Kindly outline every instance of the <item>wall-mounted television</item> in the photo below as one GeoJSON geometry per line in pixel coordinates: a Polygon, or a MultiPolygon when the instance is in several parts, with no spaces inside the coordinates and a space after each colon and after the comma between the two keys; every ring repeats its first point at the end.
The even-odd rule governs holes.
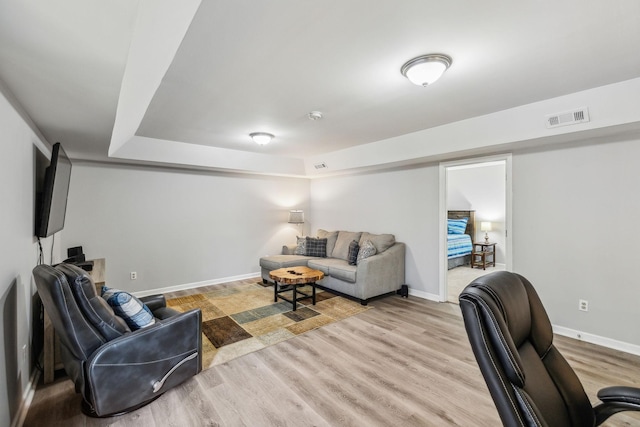
{"type": "Polygon", "coordinates": [[[41,237],[48,237],[59,231],[64,227],[68,193],[71,174],[71,161],[58,141],[53,147],[50,164],[46,170],[45,175],[42,193],[40,199],[39,208],[36,214],[36,236],[41,237]]]}

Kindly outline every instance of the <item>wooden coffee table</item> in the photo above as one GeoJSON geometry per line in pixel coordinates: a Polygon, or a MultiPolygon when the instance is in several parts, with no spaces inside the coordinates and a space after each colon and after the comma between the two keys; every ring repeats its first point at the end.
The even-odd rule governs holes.
{"type": "Polygon", "coordinates": [[[294,312],[297,308],[297,302],[303,300],[310,298],[312,299],[312,304],[316,305],[316,281],[320,280],[324,277],[324,273],[304,266],[298,267],[291,267],[274,270],[269,273],[270,278],[274,281],[274,302],[278,302],[278,298],[292,303],[294,312]],[[310,295],[299,290],[298,286],[310,285],[312,288],[312,294],[310,295]],[[281,295],[281,293],[293,290],[293,298],[289,299],[281,295]]]}

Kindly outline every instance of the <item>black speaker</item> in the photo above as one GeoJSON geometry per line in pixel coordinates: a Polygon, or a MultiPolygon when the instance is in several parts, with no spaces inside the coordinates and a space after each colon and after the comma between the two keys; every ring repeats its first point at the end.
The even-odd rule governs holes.
{"type": "Polygon", "coordinates": [[[67,254],[68,258],[77,257],[75,256],[81,255],[83,254],[83,250],[82,246],[78,246],[76,247],[72,247],[67,249],[67,254]]]}
{"type": "Polygon", "coordinates": [[[408,285],[406,284],[402,284],[400,289],[398,289],[397,294],[398,294],[403,297],[408,298],[409,291],[408,290],[408,285]]]}
{"type": "Polygon", "coordinates": [[[64,260],[65,261],[62,262],[75,264],[85,262],[86,259],[84,254],[80,254],[73,256],[64,260]]]}

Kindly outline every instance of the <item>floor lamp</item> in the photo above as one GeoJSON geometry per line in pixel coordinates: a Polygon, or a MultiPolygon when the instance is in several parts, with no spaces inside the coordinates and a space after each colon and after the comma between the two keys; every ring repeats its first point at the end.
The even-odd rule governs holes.
{"type": "Polygon", "coordinates": [[[289,218],[288,223],[300,225],[300,236],[304,235],[303,231],[304,217],[304,211],[302,210],[290,210],[289,213],[289,218]]]}

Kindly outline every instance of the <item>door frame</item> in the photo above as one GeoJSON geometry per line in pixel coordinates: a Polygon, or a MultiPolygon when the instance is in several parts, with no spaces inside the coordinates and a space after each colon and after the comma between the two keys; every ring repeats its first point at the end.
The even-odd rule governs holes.
{"type": "Polygon", "coordinates": [[[439,166],[439,182],[440,184],[439,195],[439,301],[443,303],[447,301],[447,244],[446,236],[447,224],[447,191],[448,187],[447,176],[447,170],[452,167],[470,165],[498,161],[505,161],[505,247],[505,269],[510,272],[512,268],[512,168],[512,153],[470,158],[467,159],[441,162],[439,166]]]}

